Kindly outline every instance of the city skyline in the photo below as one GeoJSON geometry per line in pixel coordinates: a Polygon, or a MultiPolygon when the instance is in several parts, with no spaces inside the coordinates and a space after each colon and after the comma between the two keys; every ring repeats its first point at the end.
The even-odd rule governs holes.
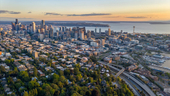
{"type": "Polygon", "coordinates": [[[44,19],[42,20],[51,21],[161,21],[165,21],[170,20],[170,5],[169,7],[170,1],[168,0],[161,1],[159,0],[149,0],[145,1],[137,0],[123,0],[119,1],[109,0],[102,1],[104,0],[97,0],[89,1],[91,0],[81,1],[72,0],[58,1],[50,0],[46,1],[42,0],[41,1],[37,0],[35,1],[31,0],[27,1],[15,0],[16,1],[4,0],[0,0],[1,5],[0,14],[0,21],[13,21],[14,18],[18,18],[21,21],[38,21],[44,19]]]}

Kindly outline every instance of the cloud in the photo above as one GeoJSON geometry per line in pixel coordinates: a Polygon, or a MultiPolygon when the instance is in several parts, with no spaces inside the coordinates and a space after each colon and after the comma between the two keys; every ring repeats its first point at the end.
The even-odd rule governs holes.
{"type": "Polygon", "coordinates": [[[109,13],[97,13],[83,14],[64,14],[56,13],[46,12],[45,15],[57,15],[64,16],[62,15],[69,16],[99,16],[108,15],[112,15],[109,13]]]}
{"type": "Polygon", "coordinates": [[[19,12],[9,11],[9,14],[20,14],[22,12],[19,12]]]}
{"type": "Polygon", "coordinates": [[[146,18],[148,17],[140,16],[133,16],[135,17],[131,16],[133,17],[125,17],[127,18],[131,18],[138,19],[142,18],[146,18]]]}
{"type": "Polygon", "coordinates": [[[110,16],[108,17],[103,17],[106,18],[118,18],[122,16],[110,16]]]}
{"type": "Polygon", "coordinates": [[[23,17],[19,18],[11,17],[0,17],[0,20],[4,20],[2,21],[8,20],[6,21],[11,20],[9,21],[17,19],[22,20],[31,20],[36,18],[29,18],[23,17]]]}
{"type": "Polygon", "coordinates": [[[8,13],[9,14],[20,14],[21,12],[10,11],[6,10],[0,10],[0,14],[8,13]]]}
{"type": "Polygon", "coordinates": [[[32,13],[30,10],[28,13],[32,13]]]}
{"type": "Polygon", "coordinates": [[[108,15],[112,15],[109,13],[91,13],[89,14],[69,14],[66,16],[99,16],[108,15]]]}
{"type": "Polygon", "coordinates": [[[47,12],[47,13],[44,14],[47,15],[61,15],[63,14],[55,13],[51,13],[47,12]]]}
{"type": "Polygon", "coordinates": [[[5,13],[9,12],[6,10],[0,10],[0,14],[5,13]]]}

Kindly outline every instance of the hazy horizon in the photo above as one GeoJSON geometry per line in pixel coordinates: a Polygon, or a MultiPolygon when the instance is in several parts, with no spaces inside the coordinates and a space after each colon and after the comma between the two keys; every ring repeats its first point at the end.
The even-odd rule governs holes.
{"type": "Polygon", "coordinates": [[[148,1],[140,0],[120,0],[122,1],[114,0],[87,0],[83,1],[83,0],[79,1],[75,0],[66,0],[62,1],[52,0],[28,0],[30,1],[22,0],[0,0],[1,5],[0,14],[0,21],[14,21],[15,18],[17,18],[21,21],[37,21],[41,20],[50,21],[166,21],[170,20],[170,8],[169,3],[170,5],[170,0],[146,0],[148,1]]]}

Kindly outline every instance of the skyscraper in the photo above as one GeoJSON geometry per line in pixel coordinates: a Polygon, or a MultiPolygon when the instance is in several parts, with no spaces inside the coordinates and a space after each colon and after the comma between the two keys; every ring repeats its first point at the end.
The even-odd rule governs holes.
{"type": "Polygon", "coordinates": [[[84,31],[81,31],[80,34],[80,40],[84,40],[84,31]]]}
{"type": "Polygon", "coordinates": [[[33,23],[32,21],[32,32],[36,32],[35,26],[36,26],[34,21],[33,23]]]}
{"type": "Polygon", "coordinates": [[[51,27],[49,31],[50,38],[53,38],[53,29],[51,27]]]}
{"type": "Polygon", "coordinates": [[[44,28],[45,22],[43,19],[41,23],[41,28],[44,28]]]}
{"type": "Polygon", "coordinates": [[[12,30],[15,30],[15,23],[11,22],[12,26],[12,30]]]}
{"type": "Polygon", "coordinates": [[[91,31],[89,29],[87,32],[87,37],[90,38],[91,38],[91,31]]]}
{"type": "Polygon", "coordinates": [[[97,28],[95,28],[95,33],[97,33],[97,28]]]}
{"type": "Polygon", "coordinates": [[[101,28],[99,28],[99,33],[101,33],[101,28]]]}
{"type": "Polygon", "coordinates": [[[79,32],[75,31],[74,37],[77,41],[78,37],[78,33],[79,32]]]}
{"type": "Polygon", "coordinates": [[[135,26],[133,26],[133,35],[135,35],[135,26]]]}
{"type": "Polygon", "coordinates": [[[18,20],[17,18],[15,24],[19,24],[18,21],[18,20]]]}
{"type": "Polygon", "coordinates": [[[105,39],[101,39],[100,41],[100,45],[103,46],[105,45],[105,39]]]}
{"type": "Polygon", "coordinates": [[[111,29],[109,27],[108,32],[108,36],[112,35],[111,34],[111,29]]]}

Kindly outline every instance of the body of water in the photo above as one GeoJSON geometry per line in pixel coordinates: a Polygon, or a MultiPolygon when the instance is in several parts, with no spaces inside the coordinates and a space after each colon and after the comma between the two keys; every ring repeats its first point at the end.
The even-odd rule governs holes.
{"type": "MultiPolygon", "coordinates": [[[[132,33],[133,31],[133,26],[135,26],[135,32],[138,33],[149,33],[164,34],[170,34],[170,24],[158,24],[142,23],[99,23],[102,24],[107,24],[109,25],[111,30],[118,32],[121,32],[119,31],[123,30],[123,32],[127,32],[132,33]]],[[[104,32],[106,31],[104,30],[108,30],[109,27],[91,27],[86,27],[86,30],[93,30],[94,32],[95,28],[97,28],[97,32],[99,32],[99,29],[101,28],[101,31],[104,32]]],[[[95,22],[90,22],[93,23],[95,22]]]]}

